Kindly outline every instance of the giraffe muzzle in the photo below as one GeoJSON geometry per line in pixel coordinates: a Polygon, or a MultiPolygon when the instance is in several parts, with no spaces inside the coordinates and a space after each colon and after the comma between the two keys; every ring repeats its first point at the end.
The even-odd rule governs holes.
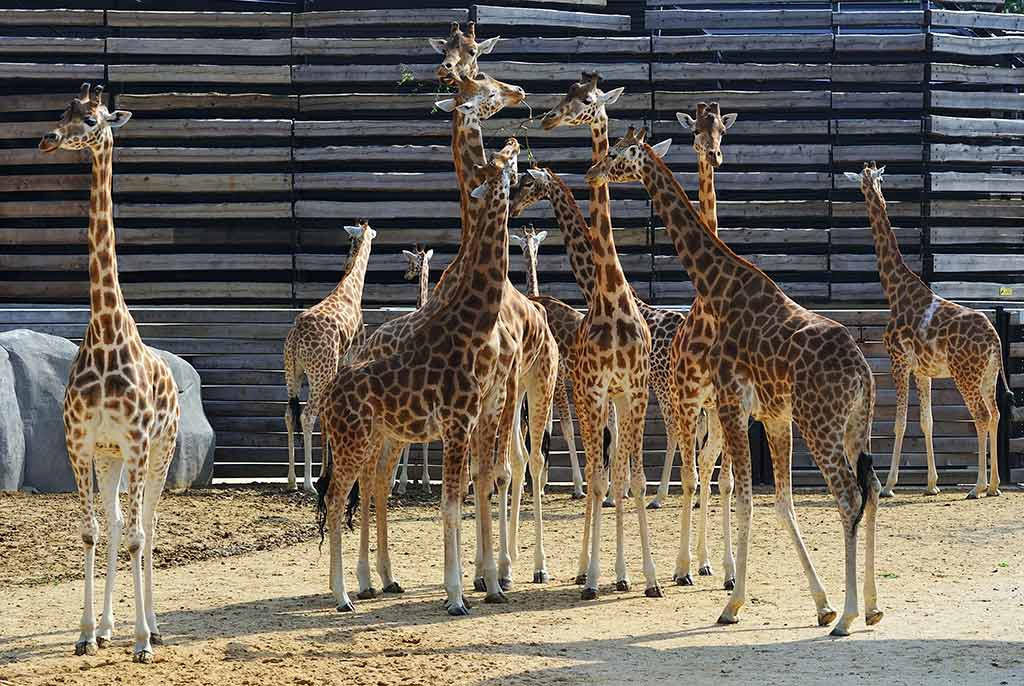
{"type": "Polygon", "coordinates": [[[61,137],[59,133],[54,131],[43,136],[38,145],[39,150],[43,152],[52,152],[56,150],[60,147],[61,137]]]}

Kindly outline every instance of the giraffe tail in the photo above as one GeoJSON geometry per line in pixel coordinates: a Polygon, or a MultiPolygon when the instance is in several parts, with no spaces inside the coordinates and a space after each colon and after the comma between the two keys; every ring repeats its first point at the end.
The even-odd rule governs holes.
{"type": "Polygon", "coordinates": [[[350,490],[345,513],[346,517],[346,525],[350,531],[354,531],[354,517],[360,502],[360,481],[356,480],[350,490]]]}
{"type": "Polygon", "coordinates": [[[603,467],[607,470],[610,466],[612,439],[612,432],[605,426],[603,434],[603,467]]]}
{"type": "Polygon", "coordinates": [[[1002,357],[1000,356],[999,361],[1000,365],[999,370],[999,376],[1002,383],[1006,398],[1007,404],[1011,407],[1015,406],[1016,402],[1015,395],[1008,382],[1005,369],[1002,362],[1002,357]]]}
{"type": "Polygon", "coordinates": [[[301,405],[298,396],[291,396],[288,401],[290,410],[295,427],[301,427],[301,405]]]}
{"type": "MultiPolygon", "coordinates": [[[[321,548],[325,537],[326,520],[327,514],[326,499],[331,480],[332,468],[332,457],[329,451],[327,457],[328,462],[323,472],[314,485],[317,495],[317,523],[321,548]]],[[[296,407],[298,404],[297,399],[293,399],[296,407]]]]}
{"type": "Polygon", "coordinates": [[[871,494],[872,485],[875,480],[875,475],[873,467],[873,456],[869,453],[861,452],[858,458],[856,468],[856,476],[862,497],[862,502],[859,510],[853,521],[851,529],[855,533],[863,516],[866,505],[871,494]]]}

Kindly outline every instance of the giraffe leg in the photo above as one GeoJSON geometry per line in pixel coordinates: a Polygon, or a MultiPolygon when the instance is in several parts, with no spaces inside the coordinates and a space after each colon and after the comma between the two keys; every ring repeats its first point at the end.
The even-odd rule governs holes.
{"type": "MultiPolygon", "coordinates": [[[[378,575],[381,581],[382,592],[386,594],[396,594],[405,592],[393,575],[389,551],[388,534],[388,489],[389,483],[384,477],[392,473],[399,456],[403,449],[399,443],[386,440],[383,444],[380,461],[373,481],[375,485],[374,494],[374,506],[376,518],[376,527],[377,543],[376,562],[378,575]]],[[[408,444],[404,449],[408,451],[408,444]]]]}
{"type": "Polygon", "coordinates": [[[987,475],[987,455],[988,433],[991,421],[988,414],[988,410],[983,401],[979,398],[973,402],[968,401],[968,407],[975,421],[978,444],[978,471],[976,484],[967,495],[967,499],[975,499],[980,497],[987,489],[988,480],[987,475]]]}
{"type": "Polygon", "coordinates": [[[109,537],[107,553],[107,570],[105,583],[103,611],[96,636],[96,641],[99,648],[106,648],[112,640],[114,631],[113,594],[116,581],[117,561],[124,520],[120,505],[118,491],[124,464],[121,459],[99,458],[95,463],[96,475],[103,501],[105,506],[109,537]]]}
{"type": "MultiPolygon", "coordinates": [[[[511,493],[511,510],[509,526],[509,553],[513,563],[518,555],[518,533],[522,498],[526,473],[527,460],[523,445],[523,440],[521,432],[521,411],[523,394],[517,390],[516,395],[510,400],[515,403],[511,435],[512,480],[511,493]]],[[[532,476],[533,481],[538,480],[532,476]]]]}
{"type": "Polygon", "coordinates": [[[577,401],[576,406],[585,452],[588,489],[587,516],[580,560],[581,569],[586,562],[584,586],[580,596],[584,600],[597,598],[600,573],[600,532],[602,505],[607,485],[603,464],[603,430],[608,422],[608,403],[605,389],[595,387],[587,382],[574,379],[574,395],[577,401]]]}
{"type": "MultiPolygon", "coordinates": [[[[721,454],[721,465],[719,483],[720,497],[722,512],[724,585],[724,590],[731,590],[735,587],[736,567],[736,561],[733,553],[731,511],[731,503],[734,486],[733,470],[726,454],[722,449],[722,440],[721,429],[719,425],[716,451],[721,454]]],[[[714,423],[719,423],[715,412],[714,423]]]]}
{"type": "MultiPolygon", "coordinates": [[[[303,483],[303,489],[308,493],[315,493],[312,480],[312,440],[313,430],[317,419],[316,404],[318,400],[311,387],[310,396],[301,414],[301,423],[303,434],[304,464],[303,483]]],[[[326,437],[324,443],[326,444],[326,437]]]]}
{"type": "Polygon", "coordinates": [[[552,404],[557,375],[557,349],[553,339],[549,343],[548,354],[540,355],[527,377],[527,400],[529,404],[530,466],[531,472],[538,475],[533,484],[533,511],[535,534],[533,583],[546,583],[550,578],[546,565],[546,556],[544,548],[543,494],[546,481],[551,422],[552,404]]]}
{"type": "Polygon", "coordinates": [[[135,641],[133,651],[133,661],[143,663],[152,662],[153,652],[150,632],[146,619],[146,610],[142,569],[142,557],[145,544],[146,535],[142,525],[142,515],[144,492],[150,447],[150,438],[140,429],[143,435],[140,441],[123,440],[119,444],[128,474],[128,484],[127,543],[130,554],[134,589],[135,611],[135,641]]]}
{"type": "Polygon", "coordinates": [[[658,489],[655,498],[646,506],[650,509],[659,509],[668,497],[670,478],[677,446],[675,425],[675,414],[671,389],[658,387],[656,391],[657,401],[665,424],[667,440],[666,451],[658,489]]]}
{"type": "Polygon", "coordinates": [[[604,455],[602,458],[604,467],[603,478],[605,483],[606,493],[604,500],[602,502],[602,507],[609,508],[614,507],[614,497],[611,485],[611,465],[614,461],[618,448],[619,443],[618,420],[614,406],[609,402],[609,410],[607,428],[611,438],[606,461],[604,455]]]}
{"type": "MultiPolygon", "coordinates": [[[[512,451],[513,429],[517,408],[515,401],[519,394],[519,379],[517,373],[510,373],[505,381],[504,400],[499,406],[501,413],[497,426],[497,438],[493,451],[493,459],[492,476],[497,494],[499,517],[499,542],[497,559],[500,590],[507,591],[512,587],[511,572],[513,556],[510,550],[513,544],[510,538],[511,524],[509,520],[510,500],[510,489],[514,481],[514,469],[512,465],[512,451]]],[[[486,590],[486,583],[481,584],[486,590]]]]}
{"type": "Polygon", "coordinates": [[[291,398],[285,412],[285,425],[287,434],[288,448],[288,470],[287,474],[289,490],[297,490],[295,466],[294,423],[294,413],[293,406],[298,406],[298,399],[297,398],[291,398]]]}
{"type": "MultiPolygon", "coordinates": [[[[372,583],[372,578],[369,560],[369,534],[371,514],[371,505],[376,493],[377,484],[374,470],[367,468],[362,471],[358,481],[359,493],[360,523],[359,551],[356,570],[358,591],[355,598],[362,600],[376,598],[377,592],[372,583]]],[[[381,513],[378,509],[377,514],[378,523],[382,521],[381,513]]],[[[378,539],[378,552],[380,549],[380,543],[378,539]]]]}
{"type": "MultiPolygon", "coordinates": [[[[471,427],[449,426],[446,430],[443,438],[444,446],[443,472],[441,502],[444,548],[444,582],[447,595],[447,611],[450,616],[468,615],[469,610],[463,594],[461,564],[459,546],[459,531],[461,520],[462,493],[461,482],[463,468],[469,453],[469,437],[472,433],[471,427]]],[[[485,493],[477,493],[476,498],[487,498],[485,493]]]]}
{"type": "Polygon", "coordinates": [[[829,604],[825,590],[815,570],[801,535],[796,518],[792,494],[792,422],[788,419],[765,422],[764,426],[767,434],[771,456],[775,483],[776,506],[776,514],[790,534],[808,582],[812,598],[816,606],[818,626],[826,626],[836,618],[836,612],[829,604]]]}
{"type": "Polygon", "coordinates": [[[620,464],[631,473],[631,494],[634,501],[638,519],[643,570],[645,578],[645,596],[650,597],[663,597],[663,593],[657,582],[656,569],[651,550],[650,534],[644,502],[646,482],[646,478],[643,466],[643,438],[648,399],[648,389],[644,387],[634,391],[631,397],[625,398],[617,404],[617,408],[621,406],[620,416],[627,418],[624,431],[623,454],[620,464]]]}
{"type": "Polygon", "coordinates": [[[673,579],[679,585],[693,585],[690,568],[691,560],[691,545],[690,540],[691,532],[692,506],[697,476],[694,461],[694,446],[697,416],[699,408],[691,404],[680,404],[676,419],[681,456],[682,505],[680,515],[680,539],[673,579]]]}
{"type": "MultiPolygon", "coordinates": [[[[80,636],[74,647],[76,656],[97,654],[96,623],[93,606],[94,598],[94,582],[95,548],[100,533],[99,524],[94,511],[93,492],[93,467],[94,441],[92,436],[87,435],[74,441],[70,435],[66,435],[66,444],[75,478],[81,512],[80,531],[84,549],[84,590],[83,611],[80,623],[80,636]]],[[[66,434],[70,434],[70,430],[66,430],[66,434]]]]}
{"type": "Polygon", "coordinates": [[[429,442],[424,442],[421,447],[422,455],[422,472],[419,487],[425,492],[429,494],[431,491],[431,487],[429,469],[429,442]]]}
{"type": "Polygon", "coordinates": [[[892,375],[896,393],[896,411],[894,429],[894,441],[892,458],[885,485],[881,493],[881,497],[892,497],[898,480],[899,466],[903,440],[906,428],[909,397],[909,378],[913,367],[906,361],[893,355],[891,350],[890,353],[892,357],[892,375]]]}
{"type": "Polygon", "coordinates": [[[146,620],[150,633],[150,640],[153,645],[161,645],[163,640],[157,624],[153,594],[153,551],[155,544],[155,533],[158,520],[156,510],[166,479],[166,469],[170,464],[175,447],[176,431],[162,439],[161,443],[154,448],[155,452],[151,456],[151,464],[157,461],[164,466],[157,472],[150,472],[147,477],[143,498],[143,522],[146,538],[144,559],[146,620]]]}
{"type": "Polygon", "coordinates": [[[987,392],[983,390],[983,401],[988,409],[990,419],[988,429],[990,464],[991,468],[987,496],[992,497],[1001,495],[999,488],[1000,482],[999,467],[997,447],[998,427],[1000,420],[1000,413],[996,400],[994,384],[992,388],[987,392]]]}
{"type": "Polygon", "coordinates": [[[572,499],[580,499],[584,498],[583,480],[576,446],[572,415],[568,397],[568,392],[565,381],[560,378],[556,384],[554,398],[557,406],[562,434],[566,442],[569,455],[574,487],[572,499]]]}
{"type": "Polygon", "coordinates": [[[411,449],[411,444],[407,444],[403,450],[399,461],[400,467],[400,475],[397,481],[396,493],[403,496],[407,490],[407,485],[409,480],[408,473],[408,467],[411,449]]]}
{"type": "Polygon", "coordinates": [[[287,435],[288,447],[288,490],[297,490],[295,466],[295,456],[294,433],[300,423],[301,408],[299,400],[299,392],[301,388],[304,371],[299,366],[294,340],[290,333],[285,342],[284,353],[284,369],[288,400],[284,418],[287,435]]]}
{"type": "Polygon", "coordinates": [[[484,603],[508,603],[499,582],[498,571],[493,549],[492,532],[493,525],[490,499],[483,494],[490,494],[494,485],[493,472],[495,445],[495,438],[498,432],[498,423],[505,404],[505,394],[503,390],[496,398],[481,407],[481,418],[473,437],[474,448],[471,457],[471,473],[473,478],[475,494],[477,554],[475,568],[474,587],[487,593],[484,603]]]}
{"type": "Polygon", "coordinates": [[[924,495],[937,495],[940,491],[937,484],[938,478],[935,462],[933,442],[933,425],[931,405],[931,378],[921,373],[915,373],[914,377],[918,392],[920,408],[920,424],[924,438],[927,455],[927,484],[924,495]]]}
{"type": "Polygon", "coordinates": [[[345,504],[356,479],[354,474],[348,474],[343,470],[335,469],[332,479],[331,488],[327,496],[327,518],[329,533],[329,543],[331,550],[330,560],[331,568],[331,581],[330,585],[334,595],[338,612],[353,612],[355,608],[347,592],[344,575],[343,549],[342,542],[342,530],[344,526],[344,516],[345,504]],[[338,488],[332,488],[336,483],[338,488]]]}
{"type": "MultiPolygon", "coordinates": [[[[711,482],[715,465],[721,451],[721,430],[716,416],[712,419],[709,415],[708,423],[708,434],[698,456],[699,506],[700,511],[697,522],[698,536],[697,546],[699,562],[698,574],[709,577],[713,572],[710,562],[707,540],[707,527],[709,516],[709,505],[711,493],[711,482]]],[[[724,483],[728,478],[731,492],[731,476],[727,477],[724,467],[719,476],[719,486],[721,498],[728,508],[728,501],[724,494],[724,483]]],[[[732,579],[729,572],[734,572],[734,562],[730,565],[726,565],[726,581],[732,579]]],[[[723,560],[729,559],[731,555],[730,546],[726,546],[723,560]]],[[[728,533],[723,531],[725,537],[728,533]]]]}
{"type": "Polygon", "coordinates": [[[735,586],[718,620],[721,624],[732,624],[738,622],[738,613],[745,603],[746,591],[746,579],[750,532],[752,525],[752,483],[751,462],[747,432],[749,411],[730,399],[743,397],[743,389],[732,388],[728,395],[723,393],[723,383],[719,388],[718,410],[723,432],[725,451],[733,467],[736,486],[737,514],[739,521],[739,542],[737,548],[737,570],[735,586]]]}

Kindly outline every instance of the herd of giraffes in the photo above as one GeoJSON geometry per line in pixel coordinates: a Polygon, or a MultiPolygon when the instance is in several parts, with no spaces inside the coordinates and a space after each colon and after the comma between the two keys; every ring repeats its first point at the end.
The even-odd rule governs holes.
{"type": "MultiPolygon", "coordinates": [[[[593,140],[588,219],[565,182],[552,168],[535,165],[520,175],[516,138],[487,156],[480,123],[505,108],[524,103],[526,92],[478,71],[477,58],[493,49],[497,38],[477,42],[472,23],[465,32],[453,23],[449,37],[430,41],[443,58],[438,78],[458,92],[436,106],[452,116],[452,151],[461,203],[462,239],[458,253],[431,291],[428,287],[430,250],[406,251],[408,280],[419,279],[417,309],[364,335],[360,300],[375,231],[364,222],[345,228],[353,240],[348,265],[335,291],[298,317],[285,342],[284,368],[288,387],[289,485],[295,487],[293,432],[304,433],[304,486],[319,491],[318,511],[330,542],[330,585],[339,611],[353,611],[343,568],[342,531],[361,507],[357,599],[376,596],[369,559],[370,506],[375,506],[380,592],[401,593],[388,556],[387,506],[399,461],[403,462],[400,489],[408,481],[409,446],[440,440],[443,446],[441,493],[446,607],[450,616],[468,613],[460,556],[461,508],[472,481],[477,532],[473,584],[487,603],[507,602],[527,463],[533,476],[534,582],[547,582],[542,503],[546,446],[553,401],[558,407],[572,462],[574,496],[587,498],[577,574],[583,600],[598,597],[602,511],[609,488],[616,524],[615,589],[628,591],[624,522],[626,499],[633,499],[638,520],[646,597],[662,597],[647,522],[642,442],[649,392],[653,388],[670,436],[663,476],[653,508],[663,503],[676,446],[682,457],[681,536],[672,581],[691,586],[691,512],[700,478],[699,575],[711,575],[705,532],[711,473],[721,455],[725,587],[731,593],[718,622],[735,623],[746,600],[752,497],[748,418],[758,418],[766,428],[773,465],[777,513],[793,538],[822,627],[837,619],[796,524],[790,475],[794,421],[839,506],[845,550],[845,607],[831,634],[845,636],[858,615],[857,542],[860,521],[865,528],[864,613],[868,625],[881,621],[874,571],[877,499],[893,494],[906,422],[909,376],[917,382],[928,461],[928,494],[938,492],[931,433],[930,379],[952,377],[974,419],[978,437],[978,481],[968,498],[998,495],[996,383],[1008,391],[997,333],[985,315],[939,297],[905,264],[891,229],[881,188],[883,168],[868,163],[856,178],[865,197],[883,286],[892,313],[884,335],[898,397],[893,457],[884,489],[874,475],[869,439],[876,391],[871,369],[848,329],[795,303],[763,272],[731,250],[718,236],[713,174],[722,162],[721,140],[737,117],[704,102],[678,119],[693,135],[699,170],[699,206],[694,206],[663,158],[672,140],[650,145],[645,129],[632,129],[610,146],[607,111],[624,89],[602,90],[597,74],[585,74],[541,120],[544,129],[589,126],[593,140]],[[649,306],[631,288],[620,265],[612,232],[609,185],[642,182],[698,294],[688,315],[649,306]],[[509,237],[508,220],[543,198],[550,202],[587,307],[584,314],[539,292],[535,259],[545,232],[509,237]],[[518,241],[527,259],[527,295],[508,280],[510,237],[518,241]],[[319,417],[328,455],[315,486],[311,476],[311,434],[319,417]],[[585,451],[585,475],[580,470],[569,407],[570,388],[585,451]],[[739,536],[733,558],[729,502],[735,489],[739,536]],[[695,460],[698,425],[704,414],[707,436],[695,460]],[[304,409],[297,398],[303,376],[311,389],[304,409]],[[498,545],[494,549],[491,495],[498,513],[498,545]],[[528,441],[520,434],[525,398],[528,441]]],[[[179,416],[177,390],[168,367],[144,345],[119,287],[112,217],[113,130],[129,122],[131,112],[106,109],[100,88],[84,84],[39,149],[89,150],[92,160],[89,224],[90,321],[69,379],[63,408],[67,447],[77,483],[85,557],[84,610],[75,654],[93,654],[113,639],[113,601],[118,546],[125,525],[135,592],[134,660],[148,663],[161,639],[154,612],[152,574],[156,510],[174,448],[179,416]],[[95,472],[105,506],[110,537],[103,611],[98,627],[93,612],[94,557],[99,530],[93,498],[95,472]],[[120,511],[118,487],[123,469],[127,478],[127,518],[120,511]]],[[[429,485],[424,452],[422,484],[429,485]]]]}

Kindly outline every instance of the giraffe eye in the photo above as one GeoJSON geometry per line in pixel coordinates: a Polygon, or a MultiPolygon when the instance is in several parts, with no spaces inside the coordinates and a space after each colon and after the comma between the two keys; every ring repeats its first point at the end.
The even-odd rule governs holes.
{"type": "Polygon", "coordinates": [[[83,117],[83,121],[86,125],[91,126],[95,126],[97,122],[96,118],[89,116],[85,116],[87,117],[83,117]]]}

